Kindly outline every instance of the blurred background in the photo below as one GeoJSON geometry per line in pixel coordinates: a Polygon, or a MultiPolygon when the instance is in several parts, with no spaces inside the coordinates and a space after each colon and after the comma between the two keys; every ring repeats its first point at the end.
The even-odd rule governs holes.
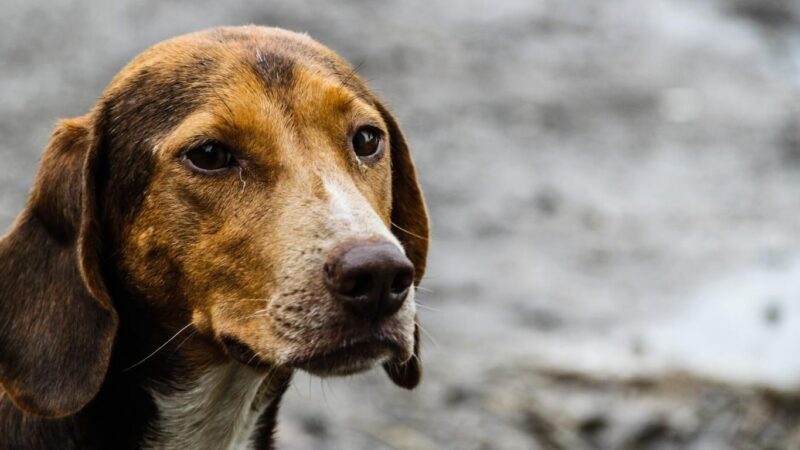
{"type": "Polygon", "coordinates": [[[6,229],[23,205],[41,153],[56,119],[85,114],[114,74],[137,53],[162,39],[211,26],[256,23],[307,32],[347,58],[394,109],[411,144],[432,215],[433,237],[428,274],[420,294],[425,374],[422,386],[410,393],[395,389],[379,371],[346,379],[297,378],[284,403],[279,432],[280,449],[800,449],[800,2],[792,0],[559,0],[259,1],[126,1],[3,0],[0,35],[0,228],[6,229]]]}

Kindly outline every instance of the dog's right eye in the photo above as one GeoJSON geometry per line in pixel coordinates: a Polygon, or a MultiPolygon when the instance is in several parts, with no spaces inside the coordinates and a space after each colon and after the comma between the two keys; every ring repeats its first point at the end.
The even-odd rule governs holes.
{"type": "Polygon", "coordinates": [[[210,142],[189,150],[184,155],[185,160],[191,168],[201,172],[218,172],[237,165],[236,160],[228,149],[218,143],[210,142]]]}

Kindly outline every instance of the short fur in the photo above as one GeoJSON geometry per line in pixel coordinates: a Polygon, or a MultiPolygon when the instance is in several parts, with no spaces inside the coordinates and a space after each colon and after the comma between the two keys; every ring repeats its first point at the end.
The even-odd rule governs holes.
{"type": "Polygon", "coordinates": [[[242,448],[271,448],[280,399],[296,368],[323,375],[355,373],[380,362],[396,385],[411,389],[419,382],[421,371],[413,291],[397,313],[377,323],[354,320],[323,288],[322,266],[328,253],[352,240],[379,240],[397,244],[414,264],[416,285],[425,271],[429,231],[427,214],[407,144],[393,116],[339,56],[306,36],[272,28],[250,26],[214,29],[167,40],[143,52],[118,74],[88,115],[59,122],[44,155],[27,205],[0,246],[0,449],[97,448],[242,448]],[[189,171],[182,157],[186,150],[210,140],[224,143],[240,161],[240,169],[216,177],[189,171]],[[386,156],[368,163],[358,160],[348,146],[350,133],[364,123],[381,129],[386,137],[386,156]]]}

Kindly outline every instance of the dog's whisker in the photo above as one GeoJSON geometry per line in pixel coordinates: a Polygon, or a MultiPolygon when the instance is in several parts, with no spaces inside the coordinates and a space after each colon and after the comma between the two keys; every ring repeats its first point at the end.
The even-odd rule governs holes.
{"type": "Polygon", "coordinates": [[[437,308],[435,308],[425,303],[426,300],[425,300],[420,297],[415,297],[414,299],[414,303],[418,306],[431,310],[436,311],[441,311],[437,308]]]}
{"type": "Polygon", "coordinates": [[[396,228],[412,236],[425,241],[429,240],[425,237],[421,236],[403,228],[395,223],[395,222],[391,221],[391,224],[396,228]]]}
{"type": "Polygon", "coordinates": [[[439,309],[422,304],[418,302],[416,302],[416,307],[435,312],[442,312],[439,309]]]}
{"type": "MultiPolygon", "coordinates": [[[[266,385],[268,386],[272,386],[272,382],[275,375],[277,374],[278,370],[277,366],[273,365],[272,365],[267,375],[267,381],[266,385]]],[[[259,352],[256,351],[256,355],[257,354],[263,359],[259,352]]]]}
{"type": "Polygon", "coordinates": [[[228,118],[224,118],[227,123],[231,128],[236,129],[238,128],[234,119],[234,114],[232,109],[228,103],[221,94],[220,94],[215,86],[211,85],[211,92],[218,98],[225,108],[228,114],[228,118]]]}
{"type": "Polygon", "coordinates": [[[253,353],[251,356],[248,360],[246,365],[248,365],[249,366],[252,362],[254,360],[258,357],[260,358],[260,357],[257,351],[253,351],[253,353]]]}
{"type": "Polygon", "coordinates": [[[415,289],[421,291],[427,292],[429,293],[433,293],[435,292],[431,289],[420,286],[416,286],[415,289]]]}
{"type": "Polygon", "coordinates": [[[417,320],[416,325],[418,326],[422,333],[424,333],[431,341],[434,345],[434,346],[438,348],[439,346],[438,342],[428,330],[426,330],[417,320]]]}
{"type": "MultiPolygon", "coordinates": [[[[358,74],[358,72],[363,66],[364,62],[363,61],[359,63],[355,66],[356,67],[350,69],[349,73],[343,78],[343,84],[348,85],[349,85],[358,74]]],[[[353,97],[353,101],[355,98],[357,97],[353,97]]]]}
{"type": "Polygon", "coordinates": [[[270,300],[267,298],[224,298],[221,300],[228,302],[264,302],[270,300]]]}
{"type": "Polygon", "coordinates": [[[325,379],[320,377],[319,379],[320,383],[320,388],[325,406],[329,409],[329,411],[333,412],[333,409],[332,409],[325,390],[325,382],[324,384],[325,379]]]}
{"type": "Polygon", "coordinates": [[[188,340],[196,334],[198,330],[196,328],[192,330],[192,331],[187,337],[183,339],[183,341],[176,346],[175,351],[179,350],[188,340]]]}
{"type": "Polygon", "coordinates": [[[193,325],[191,322],[182,328],[165,342],[155,350],[144,358],[135,364],[123,370],[124,373],[142,364],[148,360],[169,344],[173,340],[184,331],[193,325]]]}

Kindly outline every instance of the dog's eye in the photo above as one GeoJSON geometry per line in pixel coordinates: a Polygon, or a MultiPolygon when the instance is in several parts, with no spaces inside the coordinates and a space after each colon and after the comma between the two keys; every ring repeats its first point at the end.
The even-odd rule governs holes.
{"type": "Polygon", "coordinates": [[[352,141],[353,149],[357,156],[363,158],[378,154],[383,149],[383,139],[382,132],[377,128],[370,126],[366,126],[357,130],[353,136],[352,141]]]}
{"type": "Polygon", "coordinates": [[[200,171],[209,172],[216,172],[236,165],[236,161],[232,154],[225,147],[218,143],[206,143],[185,153],[185,158],[189,163],[191,167],[200,171]]]}

